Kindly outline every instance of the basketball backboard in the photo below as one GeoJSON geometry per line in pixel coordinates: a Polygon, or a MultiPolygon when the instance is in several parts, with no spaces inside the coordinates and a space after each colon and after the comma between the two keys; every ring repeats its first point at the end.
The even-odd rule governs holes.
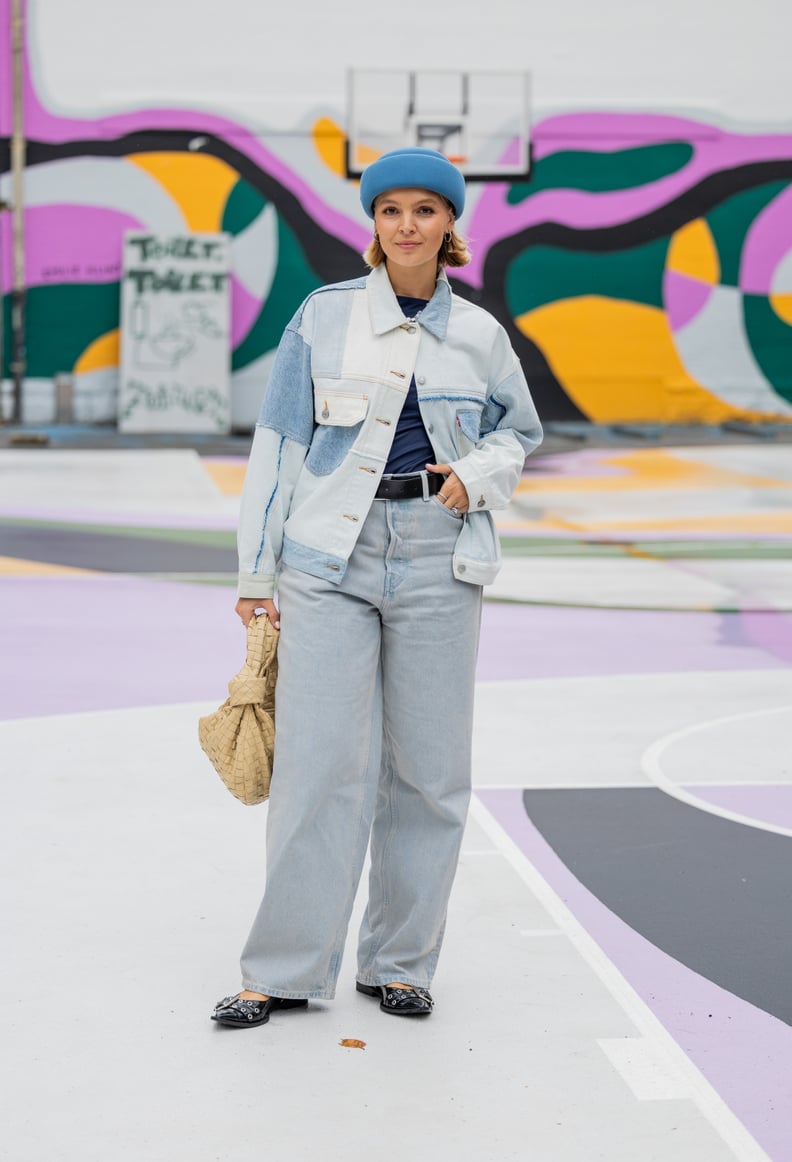
{"type": "Polygon", "coordinates": [[[407,146],[419,146],[438,150],[450,158],[469,179],[478,181],[507,180],[527,176],[530,170],[529,76],[526,72],[458,70],[351,69],[348,78],[348,103],[347,176],[359,178],[366,166],[386,151],[407,146]]]}

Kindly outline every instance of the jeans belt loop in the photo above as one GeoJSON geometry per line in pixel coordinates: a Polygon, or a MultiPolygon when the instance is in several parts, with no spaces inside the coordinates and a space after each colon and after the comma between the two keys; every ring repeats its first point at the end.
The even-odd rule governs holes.
{"type": "Polygon", "coordinates": [[[422,470],[421,473],[423,498],[424,502],[428,502],[430,498],[429,487],[429,478],[427,470],[422,470]]]}

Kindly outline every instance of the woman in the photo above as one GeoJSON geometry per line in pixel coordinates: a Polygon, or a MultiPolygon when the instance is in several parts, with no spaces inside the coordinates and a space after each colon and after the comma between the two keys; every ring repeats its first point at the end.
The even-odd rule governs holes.
{"type": "Polygon", "coordinates": [[[275,757],[267,829],[267,879],[264,897],[242,956],[243,991],[218,1003],[212,1019],[235,1028],[264,1024],[271,1012],[333,997],[355,893],[370,840],[371,862],[368,904],[359,935],[357,987],[392,1015],[426,1015],[469,801],[473,688],[483,586],[497,574],[500,556],[490,509],[507,506],[527,456],[541,441],[541,428],[521,370],[503,330],[487,312],[452,294],[443,268],[467,264],[470,255],[454,224],[464,208],[465,179],[443,154],[413,147],[385,154],[364,171],[359,192],[376,231],[365,256],[370,276],[321,288],[302,304],[281,340],[254,437],[241,509],[238,613],[245,626],[258,608],[281,627],[275,757]]]}

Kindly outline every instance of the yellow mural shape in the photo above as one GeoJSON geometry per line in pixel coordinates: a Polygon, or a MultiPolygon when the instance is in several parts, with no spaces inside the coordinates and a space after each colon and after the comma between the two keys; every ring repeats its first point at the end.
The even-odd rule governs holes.
{"type": "Polygon", "coordinates": [[[238,462],[205,458],[200,461],[203,467],[221,493],[236,496],[241,495],[246,471],[246,461],[242,460],[238,462]]]}
{"type": "Polygon", "coordinates": [[[342,128],[331,119],[326,117],[318,120],[313,126],[312,135],[315,147],[321,159],[335,175],[346,177],[346,136],[342,128]]]}
{"type": "Polygon", "coordinates": [[[543,305],[515,319],[520,330],[540,347],[564,389],[588,419],[598,423],[719,423],[730,418],[754,416],[724,403],[688,375],[678,355],[665,314],[661,310],[646,305],[594,296],[585,296],[543,305]]]}
{"type": "Polygon", "coordinates": [[[785,322],[792,325],[792,293],[778,293],[770,295],[770,302],[773,309],[778,316],[785,322]]]}
{"type": "Polygon", "coordinates": [[[377,150],[368,146],[358,143],[355,149],[355,163],[358,168],[362,168],[376,161],[382,154],[382,150],[377,150]]]}
{"type": "Polygon", "coordinates": [[[751,474],[681,457],[662,449],[646,449],[603,456],[602,465],[621,470],[620,475],[560,476],[551,472],[542,474],[540,460],[536,463],[530,475],[521,481],[516,491],[524,494],[571,492],[631,492],[636,490],[703,489],[742,488],[746,489],[779,488],[792,489],[789,480],[751,474]]]}
{"type": "Polygon", "coordinates": [[[94,571],[77,568],[15,558],[0,556],[0,576],[67,576],[71,575],[90,576],[99,576],[94,571]]]}
{"type": "Polygon", "coordinates": [[[189,230],[199,232],[216,232],[221,229],[223,214],[231,190],[239,179],[238,172],[221,160],[205,154],[159,152],[129,155],[128,160],[150,173],[171,196],[181,209],[189,230]]]}
{"type": "Polygon", "coordinates": [[[721,273],[718,252],[708,224],[702,219],[697,219],[681,228],[672,237],[667,256],[666,266],[668,270],[690,277],[709,285],[718,285],[721,273]]]}
{"type": "Polygon", "coordinates": [[[628,532],[677,532],[705,534],[720,533],[745,536],[759,536],[765,534],[792,534],[792,513],[752,513],[733,515],[714,515],[625,521],[587,521],[580,527],[589,532],[623,533],[628,532]]]}
{"type": "Polygon", "coordinates": [[[119,366],[120,357],[120,331],[116,328],[92,342],[78,359],[74,367],[74,372],[78,374],[119,366]]]}
{"type": "MultiPolygon", "coordinates": [[[[332,118],[321,118],[313,125],[312,134],[314,145],[320,158],[335,175],[346,177],[346,161],[347,139],[345,132],[332,118]]],[[[357,143],[355,147],[354,161],[357,166],[361,168],[376,160],[382,152],[357,143]]]]}

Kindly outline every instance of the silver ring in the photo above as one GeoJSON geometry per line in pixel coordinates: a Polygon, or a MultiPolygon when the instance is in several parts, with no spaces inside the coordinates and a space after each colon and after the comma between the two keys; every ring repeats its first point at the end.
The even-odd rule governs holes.
{"type": "Polygon", "coordinates": [[[453,506],[450,511],[451,511],[453,515],[457,516],[459,515],[459,511],[458,507],[454,506],[453,506]]]}
{"type": "Polygon", "coordinates": [[[438,492],[438,499],[445,501],[448,499],[442,492],[438,492]]]}

